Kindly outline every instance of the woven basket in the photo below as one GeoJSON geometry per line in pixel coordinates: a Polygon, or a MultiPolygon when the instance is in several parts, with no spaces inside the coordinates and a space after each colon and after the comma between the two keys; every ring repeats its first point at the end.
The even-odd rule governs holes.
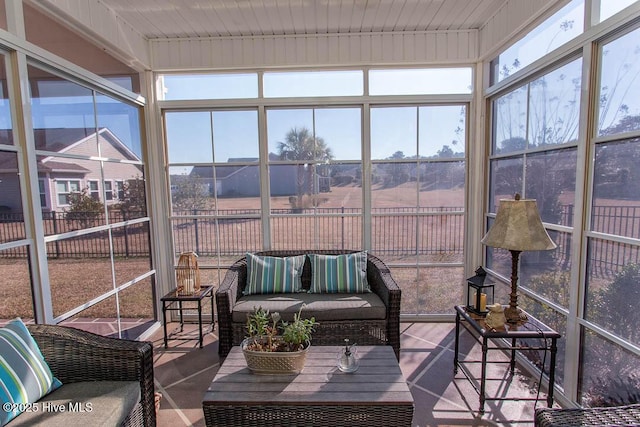
{"type": "Polygon", "coordinates": [[[310,344],[303,350],[292,352],[270,352],[247,350],[248,338],[242,342],[241,347],[248,367],[254,374],[297,374],[301,372],[304,367],[308,350],[310,348],[310,344]]]}

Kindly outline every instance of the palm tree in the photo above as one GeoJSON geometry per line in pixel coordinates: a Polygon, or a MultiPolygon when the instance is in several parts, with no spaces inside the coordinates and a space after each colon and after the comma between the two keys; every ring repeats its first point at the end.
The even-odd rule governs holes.
{"type": "Polygon", "coordinates": [[[281,160],[309,161],[311,163],[299,163],[297,166],[297,174],[296,183],[297,197],[292,202],[294,209],[302,209],[304,193],[311,193],[311,188],[315,174],[316,163],[323,162],[327,162],[333,158],[331,149],[322,138],[313,135],[311,131],[305,127],[298,128],[294,127],[287,132],[284,141],[278,143],[278,154],[281,160]]]}

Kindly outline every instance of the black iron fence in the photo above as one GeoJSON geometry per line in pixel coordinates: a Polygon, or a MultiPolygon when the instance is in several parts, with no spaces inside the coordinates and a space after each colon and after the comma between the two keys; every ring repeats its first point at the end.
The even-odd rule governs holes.
{"type": "MultiPolygon", "coordinates": [[[[454,258],[462,255],[464,238],[464,216],[462,208],[384,208],[372,209],[372,252],[388,257],[446,255],[454,258]]],[[[238,210],[201,210],[180,212],[172,218],[174,243],[176,252],[193,250],[202,256],[234,256],[263,248],[263,234],[259,209],[238,210]]],[[[270,222],[271,241],[273,249],[299,249],[312,247],[349,249],[362,240],[362,209],[350,208],[313,208],[293,211],[289,209],[273,210],[270,222]]],[[[110,231],[100,231],[47,243],[47,254],[51,257],[109,257],[109,232],[116,257],[149,256],[149,223],[144,222],[114,227],[110,231]]],[[[593,238],[589,247],[589,271],[600,276],[608,276],[627,264],[640,262],[640,251],[637,247],[593,238]]],[[[77,213],[71,217],[63,212],[43,213],[43,227],[47,236],[66,233],[106,224],[115,224],[145,215],[141,213],[112,211],[107,218],[102,215],[82,215],[77,213]]],[[[593,231],[636,238],[640,236],[640,207],[618,206],[600,206],[593,209],[593,231]]],[[[0,212],[0,243],[25,239],[25,228],[22,214],[0,212]]],[[[558,265],[569,262],[570,235],[563,233],[553,233],[560,250],[552,252],[558,265]]],[[[26,257],[26,247],[4,249],[0,253],[0,257],[26,257]]],[[[564,206],[561,224],[571,224],[573,206],[564,206]]]]}
{"type": "MultiPolygon", "coordinates": [[[[115,257],[126,257],[149,256],[149,222],[142,222],[133,224],[121,225],[116,225],[109,230],[103,230],[54,241],[47,243],[47,256],[53,258],[68,258],[89,257],[96,258],[110,256],[110,243],[113,247],[115,257]],[[111,233],[111,244],[108,238],[111,233]]],[[[106,224],[116,224],[142,217],[147,214],[143,212],[130,212],[112,211],[107,217],[103,214],[74,212],[74,216],[64,212],[43,212],[43,228],[46,236],[68,233],[106,224]]],[[[0,242],[9,242],[26,238],[26,232],[23,215],[19,213],[0,213],[0,242]]],[[[6,249],[0,252],[0,257],[27,257],[27,248],[23,246],[6,249]]]]}

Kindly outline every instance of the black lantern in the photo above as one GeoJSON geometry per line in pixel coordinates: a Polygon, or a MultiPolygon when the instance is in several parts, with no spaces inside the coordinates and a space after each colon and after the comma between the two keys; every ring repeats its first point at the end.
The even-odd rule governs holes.
{"type": "Polygon", "coordinates": [[[468,288],[467,291],[467,310],[479,315],[485,315],[488,313],[487,306],[493,304],[494,298],[494,283],[487,281],[487,273],[482,267],[478,267],[475,271],[476,275],[467,279],[468,288]]]}

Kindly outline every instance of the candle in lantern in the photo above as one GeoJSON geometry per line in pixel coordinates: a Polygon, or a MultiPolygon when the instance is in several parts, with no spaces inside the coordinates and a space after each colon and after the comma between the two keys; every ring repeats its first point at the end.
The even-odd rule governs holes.
{"type": "Polygon", "coordinates": [[[194,289],[194,279],[185,279],[185,292],[188,293],[193,293],[194,289]]]}
{"type": "Polygon", "coordinates": [[[480,296],[480,308],[479,306],[480,311],[486,311],[487,297],[488,296],[484,293],[481,293],[480,296]]]}

